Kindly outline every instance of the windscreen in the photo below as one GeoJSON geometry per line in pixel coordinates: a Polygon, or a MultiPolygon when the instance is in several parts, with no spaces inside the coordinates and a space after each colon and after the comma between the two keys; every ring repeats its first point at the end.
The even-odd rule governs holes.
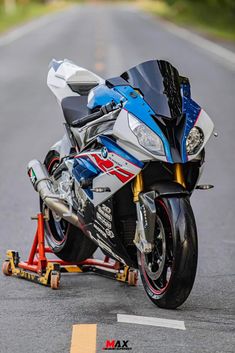
{"type": "Polygon", "coordinates": [[[135,89],[139,90],[146,102],[150,105],[152,109],[157,115],[170,119],[174,119],[179,118],[182,114],[182,100],[180,90],[180,77],[178,71],[168,62],[161,60],[151,60],[138,65],[123,73],[121,77],[131,85],[135,89]]]}

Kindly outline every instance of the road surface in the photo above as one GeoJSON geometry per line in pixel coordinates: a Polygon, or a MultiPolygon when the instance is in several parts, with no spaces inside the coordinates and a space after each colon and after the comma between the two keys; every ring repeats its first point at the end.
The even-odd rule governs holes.
{"type": "Polygon", "coordinates": [[[33,351],[39,353],[64,353],[70,350],[72,325],[87,323],[98,324],[97,352],[101,352],[106,339],[127,340],[135,353],[165,353],[234,352],[235,342],[235,241],[234,237],[235,223],[235,190],[234,186],[235,166],[235,119],[234,115],[235,99],[235,72],[232,66],[215,54],[185,38],[151,17],[127,6],[88,5],[74,7],[61,13],[51,15],[0,41],[0,225],[0,254],[3,261],[7,249],[17,249],[24,257],[28,252],[36,226],[29,218],[38,211],[37,197],[26,175],[26,163],[33,158],[42,159],[50,146],[61,137],[63,118],[53,96],[46,86],[46,79],[48,64],[52,58],[62,59],[67,58],[106,77],[117,75],[128,68],[145,60],[155,58],[168,59],[180,70],[181,74],[190,77],[193,97],[200,102],[214,120],[219,137],[211,139],[207,149],[206,164],[202,181],[215,185],[215,189],[207,192],[196,191],[192,198],[199,234],[199,264],[195,285],[189,298],[182,307],[174,311],[157,309],[147,298],[141,285],[134,289],[99,277],[87,275],[62,277],[62,289],[55,291],[21,280],[0,276],[0,353],[29,353],[33,351]],[[184,321],[186,330],[117,323],[117,314],[125,314],[154,317],[184,321]]]}

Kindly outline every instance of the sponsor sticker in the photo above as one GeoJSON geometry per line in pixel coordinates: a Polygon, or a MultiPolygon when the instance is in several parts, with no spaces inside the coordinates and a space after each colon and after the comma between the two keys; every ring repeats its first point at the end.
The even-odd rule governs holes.
{"type": "Polygon", "coordinates": [[[37,179],[33,169],[31,167],[28,172],[28,174],[30,178],[33,185],[36,183],[37,179]]]}

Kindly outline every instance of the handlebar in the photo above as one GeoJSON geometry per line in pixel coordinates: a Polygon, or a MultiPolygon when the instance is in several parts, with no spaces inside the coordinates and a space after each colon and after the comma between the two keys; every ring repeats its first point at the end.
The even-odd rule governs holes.
{"type": "Polygon", "coordinates": [[[117,104],[113,101],[103,106],[96,112],[78,119],[74,121],[71,125],[73,127],[81,127],[92,121],[93,121],[113,111],[121,108],[122,107],[122,103],[119,103],[117,104]]]}

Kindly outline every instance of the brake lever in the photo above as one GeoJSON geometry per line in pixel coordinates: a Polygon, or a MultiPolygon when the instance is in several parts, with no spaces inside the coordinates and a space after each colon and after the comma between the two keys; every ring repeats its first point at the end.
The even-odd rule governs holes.
{"type": "Polygon", "coordinates": [[[82,118],[78,119],[71,124],[72,127],[81,127],[84,121],[85,124],[89,122],[99,118],[103,116],[104,115],[109,114],[109,113],[118,109],[122,108],[123,104],[121,101],[117,104],[113,101],[112,101],[101,107],[99,111],[86,116],[82,118]]]}

